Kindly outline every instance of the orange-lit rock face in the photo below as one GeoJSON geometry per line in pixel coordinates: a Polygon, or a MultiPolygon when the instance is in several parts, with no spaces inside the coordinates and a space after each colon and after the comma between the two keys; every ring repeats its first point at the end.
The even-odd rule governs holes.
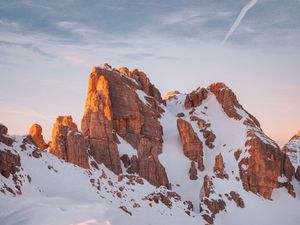
{"type": "Polygon", "coordinates": [[[203,155],[202,143],[197,135],[194,131],[190,123],[180,118],[178,119],[177,120],[177,127],[183,147],[183,151],[186,157],[198,163],[198,168],[202,171],[204,170],[203,155]]]}
{"type": "Polygon", "coordinates": [[[137,158],[128,159],[122,158],[131,164],[127,168],[127,172],[137,172],[151,183],[157,186],[163,185],[168,186],[168,179],[164,167],[159,163],[158,156],[162,150],[162,128],[158,119],[162,110],[159,105],[162,101],[160,93],[149,80],[144,73],[137,70],[131,71],[124,67],[118,71],[114,69],[108,70],[104,68],[96,67],[90,76],[89,83],[88,94],[86,102],[85,113],[82,120],[82,130],[91,147],[91,152],[94,157],[99,163],[103,163],[109,168],[117,174],[121,172],[120,156],[118,151],[116,134],[123,138],[137,150],[137,158]],[[137,90],[143,91],[150,96],[144,99],[150,104],[145,105],[136,92],[137,90]]]}
{"type": "Polygon", "coordinates": [[[38,124],[33,124],[30,129],[29,132],[29,134],[32,138],[36,144],[38,148],[42,149],[43,150],[47,148],[48,148],[48,144],[46,144],[43,138],[42,131],[42,127],[38,124]]]}
{"type": "Polygon", "coordinates": [[[229,178],[228,174],[225,171],[225,167],[222,155],[221,153],[219,154],[215,157],[215,159],[214,172],[218,178],[222,179],[226,178],[227,179],[229,178]]]}
{"type": "Polygon", "coordinates": [[[244,189],[260,195],[267,199],[271,199],[273,189],[285,186],[290,194],[294,196],[293,187],[290,183],[295,172],[293,167],[290,161],[285,154],[280,151],[279,148],[269,144],[264,143],[263,141],[250,131],[248,133],[248,140],[245,145],[249,147],[250,157],[241,159],[239,163],[240,177],[242,181],[244,189]],[[286,182],[279,182],[278,178],[281,176],[286,177],[286,182]]]}
{"type": "MultiPolygon", "coordinates": [[[[243,108],[238,101],[236,96],[233,91],[229,88],[223,83],[219,82],[211,84],[208,88],[208,90],[214,94],[221,105],[224,111],[228,116],[237,120],[241,120],[242,116],[237,112],[237,109],[242,109],[244,110],[243,108]]],[[[260,125],[257,119],[252,115],[245,110],[248,115],[251,119],[252,120],[246,120],[245,123],[251,123],[245,125],[251,125],[255,126],[260,127],[260,125]]]]}
{"type": "Polygon", "coordinates": [[[58,116],[52,130],[52,140],[50,144],[50,152],[58,157],[63,159],[68,162],[75,164],[83,168],[88,168],[88,159],[87,146],[84,139],[83,135],[78,131],[77,126],[73,121],[71,116],[58,116]]]}
{"type": "Polygon", "coordinates": [[[119,72],[123,73],[127,76],[133,79],[138,83],[139,87],[140,88],[148,95],[152,97],[157,101],[161,103],[163,102],[161,95],[159,91],[150,81],[145,73],[136,69],[129,71],[128,68],[124,67],[120,67],[122,68],[119,68],[119,72]]]}
{"type": "Polygon", "coordinates": [[[163,99],[164,101],[165,99],[165,101],[170,99],[173,98],[177,99],[176,96],[177,94],[181,94],[180,93],[179,91],[171,91],[167,92],[163,99]]]}
{"type": "Polygon", "coordinates": [[[243,117],[236,112],[236,108],[241,108],[241,106],[237,100],[236,96],[232,91],[232,90],[227,87],[224,83],[212,83],[208,88],[216,97],[218,101],[221,105],[223,109],[228,116],[236,119],[239,120],[243,117]]]}
{"type": "Polygon", "coordinates": [[[121,168],[120,159],[117,147],[113,133],[112,121],[111,103],[109,93],[109,87],[107,79],[103,76],[98,74],[96,69],[90,76],[89,80],[88,91],[84,113],[84,116],[81,123],[81,128],[84,135],[88,140],[90,145],[91,153],[95,160],[99,163],[103,163],[112,171],[117,174],[121,173],[121,168]]]}
{"type": "Polygon", "coordinates": [[[205,100],[207,97],[208,91],[204,88],[198,88],[198,89],[192,92],[186,96],[185,103],[184,102],[185,109],[191,109],[191,108],[200,106],[203,100],[205,100]]]}

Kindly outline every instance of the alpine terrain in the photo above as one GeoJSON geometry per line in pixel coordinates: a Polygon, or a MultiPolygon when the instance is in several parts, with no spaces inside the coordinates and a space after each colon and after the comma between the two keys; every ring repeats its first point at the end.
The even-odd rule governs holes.
{"type": "Polygon", "coordinates": [[[214,83],[206,87],[199,87],[190,93],[169,92],[163,99],[160,92],[150,81],[146,74],[138,69],[130,70],[125,67],[116,69],[107,64],[93,68],[88,80],[88,89],[81,125],[75,124],[71,115],[60,115],[54,122],[50,144],[44,141],[42,127],[38,124],[33,124],[28,133],[23,136],[12,135],[4,124],[0,124],[0,225],[65,225],[69,224],[128,225],[162,225],[173,224],[200,225],[204,224],[227,225],[300,225],[300,134],[294,136],[282,149],[263,132],[257,119],[243,108],[233,91],[223,83],[214,83]]]}

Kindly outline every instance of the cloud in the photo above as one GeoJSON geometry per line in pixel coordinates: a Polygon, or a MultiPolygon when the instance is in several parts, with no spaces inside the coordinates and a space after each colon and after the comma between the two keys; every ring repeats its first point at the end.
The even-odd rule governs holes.
{"type": "Polygon", "coordinates": [[[51,53],[46,52],[35,45],[31,43],[19,43],[8,41],[4,41],[0,40],[0,47],[1,45],[4,46],[14,46],[23,48],[28,49],[35,53],[40,54],[38,55],[44,56],[48,58],[54,58],[54,55],[50,54],[51,53]]]}
{"type": "Polygon", "coordinates": [[[0,28],[1,26],[6,27],[15,28],[19,27],[19,24],[15,22],[11,22],[3,20],[0,20],[0,28]]]}
{"type": "Polygon", "coordinates": [[[250,2],[245,6],[244,6],[240,12],[240,13],[234,22],[232,26],[226,35],[222,42],[222,44],[225,44],[226,42],[230,37],[233,33],[238,27],[248,11],[257,3],[257,0],[250,0],[250,2]]]}

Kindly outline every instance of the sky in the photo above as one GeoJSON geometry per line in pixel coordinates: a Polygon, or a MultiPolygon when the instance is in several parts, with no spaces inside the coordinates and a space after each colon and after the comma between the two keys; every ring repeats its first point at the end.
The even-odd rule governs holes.
{"type": "Polygon", "coordinates": [[[72,115],[76,123],[80,126],[87,90],[87,81],[92,67],[106,62],[117,68],[125,65],[128,69],[138,68],[146,73],[150,79],[163,94],[172,89],[187,93],[199,87],[205,87],[214,82],[224,82],[232,89],[245,109],[258,118],[265,133],[281,145],[287,142],[300,128],[300,0],[159,0],[63,0],[59,1],[39,0],[0,0],[0,122],[8,126],[10,134],[26,134],[33,122],[42,125],[45,139],[50,141],[52,126],[58,115],[72,115]]]}

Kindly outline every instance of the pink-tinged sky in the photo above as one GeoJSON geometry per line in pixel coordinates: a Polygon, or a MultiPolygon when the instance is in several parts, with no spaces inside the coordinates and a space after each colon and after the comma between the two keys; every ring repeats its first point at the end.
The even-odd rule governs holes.
{"type": "Polygon", "coordinates": [[[178,90],[182,92],[188,92],[200,86],[205,87],[213,82],[220,81],[226,83],[236,94],[241,104],[259,120],[265,133],[282,145],[300,129],[300,97],[300,1],[290,0],[283,2],[278,0],[238,1],[163,1],[95,1],[89,4],[81,0],[55,2],[23,0],[0,3],[0,122],[4,123],[12,134],[25,134],[33,122],[43,125],[45,139],[50,140],[52,125],[58,115],[71,114],[79,126],[84,107],[88,77],[92,67],[108,61],[113,67],[125,66],[132,68],[138,68],[146,72],[153,83],[160,89],[163,94],[170,90],[178,90]]]}

